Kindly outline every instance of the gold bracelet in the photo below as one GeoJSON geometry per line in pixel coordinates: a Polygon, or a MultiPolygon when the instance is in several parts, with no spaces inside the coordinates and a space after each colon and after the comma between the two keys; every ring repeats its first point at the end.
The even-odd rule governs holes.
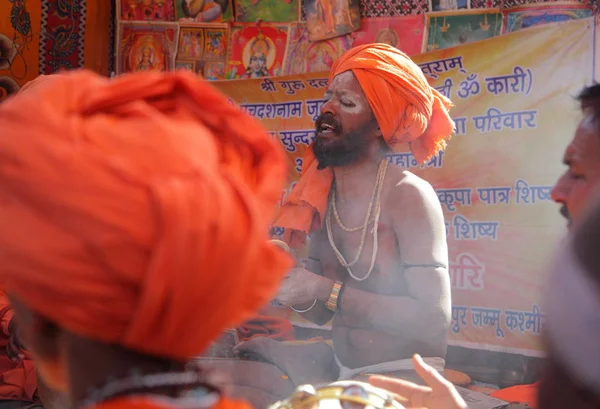
{"type": "Polygon", "coordinates": [[[338,299],[341,287],[342,287],[342,282],[338,281],[337,280],[334,284],[331,292],[329,298],[326,303],[326,307],[330,310],[335,312],[337,310],[338,304],[338,299]]]}

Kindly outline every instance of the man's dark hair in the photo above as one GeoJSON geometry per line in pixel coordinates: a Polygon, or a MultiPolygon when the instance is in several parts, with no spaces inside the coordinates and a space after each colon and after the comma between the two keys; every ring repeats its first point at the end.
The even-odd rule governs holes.
{"type": "Polygon", "coordinates": [[[596,124],[596,126],[600,128],[600,84],[596,83],[592,85],[584,87],[577,97],[577,99],[580,103],[581,108],[584,113],[591,115],[593,119],[596,124]]]}

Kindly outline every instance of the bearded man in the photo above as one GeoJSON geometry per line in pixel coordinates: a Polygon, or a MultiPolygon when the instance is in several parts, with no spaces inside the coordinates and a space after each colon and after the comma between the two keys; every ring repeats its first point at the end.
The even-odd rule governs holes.
{"type": "Polygon", "coordinates": [[[310,321],[322,325],[332,320],[333,349],[326,344],[291,345],[264,338],[254,339],[239,346],[237,351],[258,355],[286,372],[293,384],[354,378],[363,373],[391,373],[395,376],[411,377],[414,373],[410,359],[417,352],[436,369],[443,371],[451,309],[446,234],[441,206],[434,190],[426,181],[390,163],[386,155],[400,150],[407,142],[416,160],[423,163],[444,148],[455,127],[448,113],[451,102],[430,86],[418,66],[400,51],[386,44],[370,44],[351,49],[338,59],[331,70],[324,103],[316,123],[317,138],[305,155],[302,176],[274,224],[286,228],[285,239],[291,247],[301,247],[307,234],[311,235],[308,266],[291,270],[284,279],[277,297],[278,301],[293,308],[310,321]]]}

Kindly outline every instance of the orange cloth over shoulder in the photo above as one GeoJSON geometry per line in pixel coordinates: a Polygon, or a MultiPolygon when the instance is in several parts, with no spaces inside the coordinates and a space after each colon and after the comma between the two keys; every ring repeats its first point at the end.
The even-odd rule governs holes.
{"type": "MultiPolygon", "coordinates": [[[[448,114],[453,102],[430,86],[422,71],[407,55],[395,48],[386,44],[368,44],[353,48],[343,54],[333,65],[329,75],[329,83],[337,75],[347,71],[353,71],[368,101],[384,137],[385,141],[392,151],[397,152],[404,143],[408,143],[415,158],[419,163],[423,163],[446,147],[446,143],[454,131],[454,123],[448,114]]],[[[320,228],[327,206],[328,195],[333,177],[333,172],[330,168],[319,170],[311,146],[304,156],[301,178],[283,206],[274,224],[286,229],[285,241],[295,249],[304,243],[305,235],[320,228]]]]}
{"type": "Polygon", "coordinates": [[[103,342],[115,343],[143,353],[182,360],[200,354],[223,330],[251,317],[271,296],[293,260],[267,241],[267,232],[286,174],[285,154],[258,122],[233,105],[211,85],[189,73],[136,73],[109,80],[85,70],[44,77],[0,106],[0,265],[0,282],[6,282],[6,291],[68,331],[103,342]]]}

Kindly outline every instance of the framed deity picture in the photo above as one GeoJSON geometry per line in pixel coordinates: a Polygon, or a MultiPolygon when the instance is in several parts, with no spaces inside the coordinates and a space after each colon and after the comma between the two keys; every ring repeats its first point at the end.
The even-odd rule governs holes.
{"type": "Polygon", "coordinates": [[[179,28],[177,24],[173,23],[166,23],[147,25],[145,23],[121,22],[118,27],[117,48],[117,73],[123,73],[141,71],[171,71],[174,67],[176,41],[179,28]]]}
{"type": "Polygon", "coordinates": [[[310,42],[333,38],[350,33],[360,28],[360,19],[359,0],[305,0],[304,7],[310,42]]]}
{"type": "Polygon", "coordinates": [[[346,35],[327,40],[316,42],[309,41],[307,27],[305,23],[295,23],[291,25],[290,36],[285,65],[284,75],[288,75],[315,72],[325,72],[330,70],[333,63],[342,53],[351,48],[351,39],[350,35],[346,35]]]}
{"type": "Polygon", "coordinates": [[[257,78],[264,77],[282,75],[288,38],[289,24],[263,24],[259,25],[247,23],[236,23],[232,25],[228,55],[227,79],[234,79],[257,78]]]}
{"type": "Polygon", "coordinates": [[[209,80],[215,80],[224,79],[226,58],[227,52],[228,30],[226,24],[213,24],[207,25],[186,26],[181,27],[179,35],[179,43],[177,55],[177,60],[181,62],[186,61],[186,62],[193,61],[194,65],[194,71],[209,80]],[[206,65],[210,63],[210,67],[206,65]]]}
{"type": "Polygon", "coordinates": [[[410,56],[421,53],[423,43],[425,27],[425,17],[422,13],[417,15],[373,18],[366,18],[361,20],[361,28],[351,34],[353,40],[352,47],[371,43],[386,43],[404,52],[410,56]]]}
{"type": "Polygon", "coordinates": [[[491,38],[501,34],[502,24],[502,13],[497,9],[483,9],[478,10],[432,13],[427,14],[427,33],[426,48],[422,51],[427,52],[449,48],[460,45],[491,38]]]}
{"type": "Polygon", "coordinates": [[[232,0],[170,0],[174,2],[176,18],[181,24],[208,23],[219,23],[228,22],[233,20],[233,11],[232,0]]]}

